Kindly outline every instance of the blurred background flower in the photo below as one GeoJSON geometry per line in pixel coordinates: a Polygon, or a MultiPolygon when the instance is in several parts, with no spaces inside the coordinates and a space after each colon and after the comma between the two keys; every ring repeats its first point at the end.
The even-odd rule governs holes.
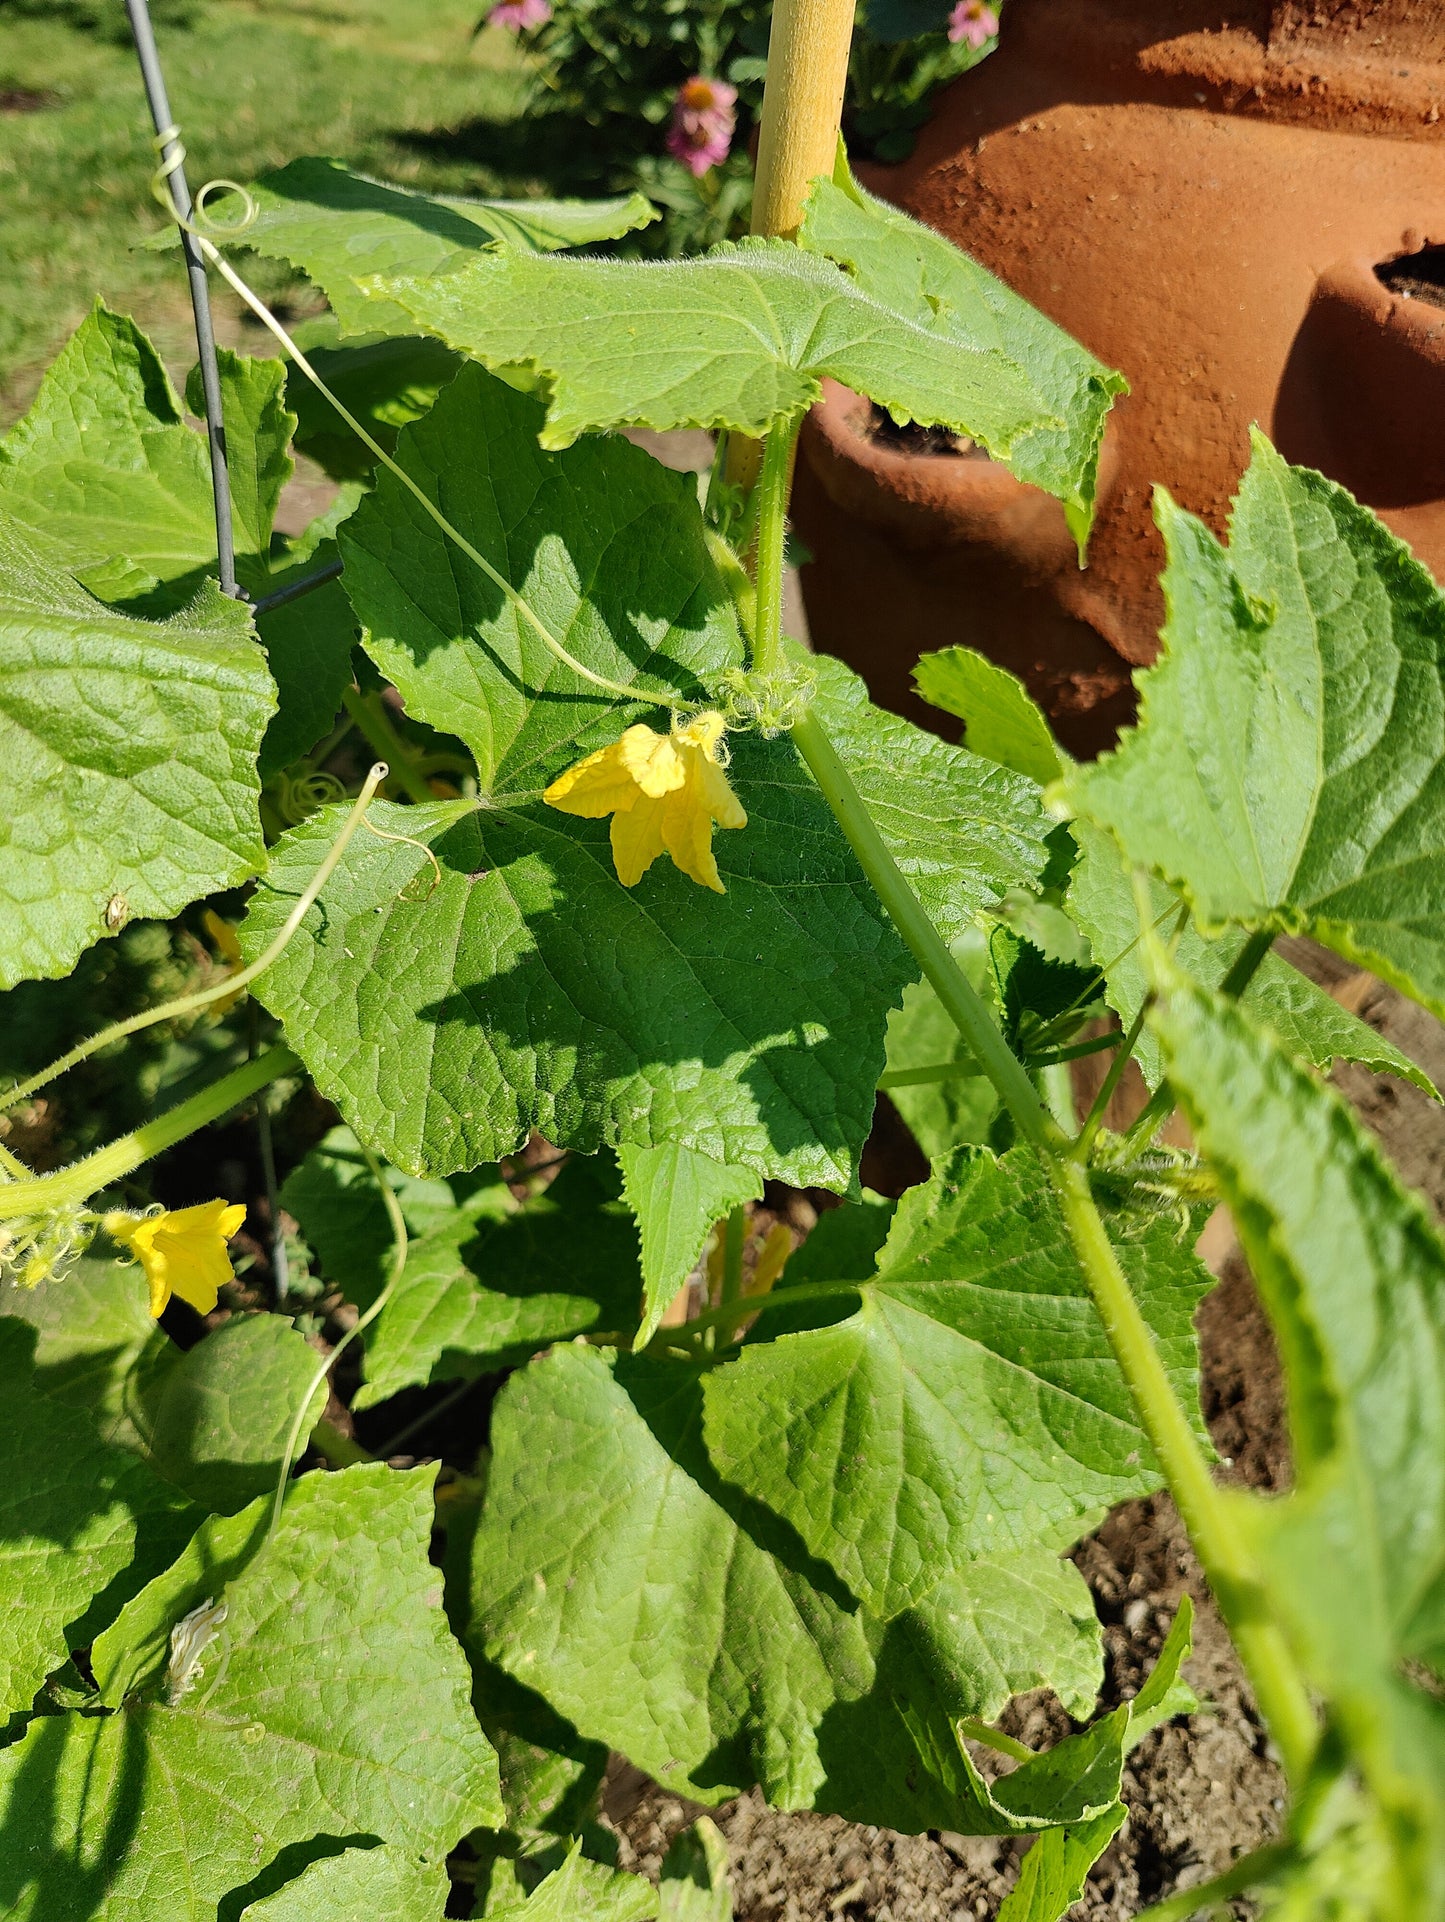
{"type": "Polygon", "coordinates": [[[736,125],[737,88],[721,81],[694,75],[678,90],[666,143],[667,151],[699,178],[728,158],[736,125]]]}

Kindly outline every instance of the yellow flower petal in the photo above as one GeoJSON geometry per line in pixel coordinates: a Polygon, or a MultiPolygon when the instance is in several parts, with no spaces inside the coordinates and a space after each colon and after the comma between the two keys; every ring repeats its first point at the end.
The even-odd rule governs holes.
{"type": "Polygon", "coordinates": [[[243,1204],[228,1204],[218,1199],[180,1210],[135,1217],[118,1211],[104,1216],[105,1231],[139,1259],[149,1284],[151,1314],[158,1318],[174,1293],[205,1314],[215,1308],[220,1286],[233,1275],[225,1245],[244,1223],[246,1210],[243,1204]]]}
{"type": "Polygon", "coordinates": [[[662,810],[658,805],[630,806],[613,814],[610,837],[616,871],[624,886],[634,887],[665,848],[662,827],[662,810]]]}
{"type": "Polygon", "coordinates": [[[590,819],[612,814],[611,840],[616,871],[624,886],[635,886],[662,851],[668,852],[678,869],[700,885],[724,893],[712,848],[713,825],[736,830],[746,825],[746,814],[728,782],[720,750],[724,732],[723,716],[711,711],[697,715],[664,736],[640,723],[626,730],[617,742],[582,759],[550,785],[542,798],[557,809],[590,819]]]}

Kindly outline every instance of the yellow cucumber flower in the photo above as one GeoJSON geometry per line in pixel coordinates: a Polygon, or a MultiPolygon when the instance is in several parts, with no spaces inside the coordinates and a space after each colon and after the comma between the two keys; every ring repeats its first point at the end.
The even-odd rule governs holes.
{"type": "Polygon", "coordinates": [[[228,1204],[218,1199],[183,1209],[140,1217],[115,1211],[103,1217],[103,1226],[112,1239],[124,1245],[140,1261],[149,1284],[151,1315],[158,1318],[174,1292],[204,1314],[215,1308],[220,1285],[233,1275],[225,1244],[241,1228],[246,1212],[244,1204],[228,1204]]]}
{"type": "Polygon", "coordinates": [[[709,710],[673,727],[670,735],[660,735],[642,723],[628,728],[617,742],[578,761],[545,790],[544,801],[562,811],[589,819],[612,815],[611,842],[617,875],[625,887],[635,886],[659,855],[666,852],[681,871],[698,884],[725,893],[712,850],[713,823],[730,830],[745,827],[748,816],[729,785],[720,748],[725,726],[721,714],[709,710]]]}
{"type": "MultiPolygon", "coordinates": [[[[208,907],[202,914],[203,925],[215,945],[221,960],[231,973],[240,973],[245,965],[236,929],[208,907]]],[[[215,1017],[224,1016],[245,994],[245,988],[238,988],[231,993],[220,997],[210,1006],[215,1017]]]]}

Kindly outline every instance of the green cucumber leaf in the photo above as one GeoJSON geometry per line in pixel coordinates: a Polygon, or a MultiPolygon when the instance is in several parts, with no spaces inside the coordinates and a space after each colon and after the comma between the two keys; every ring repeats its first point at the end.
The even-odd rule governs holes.
{"type": "MultiPolygon", "coordinates": [[[[1045,1832],[1025,1855],[1017,1882],[999,1910],[997,1922],[1058,1922],[1083,1894],[1088,1873],[1121,1828],[1129,1812],[1120,1801],[1087,1820],[1045,1832]]],[[[1179,1673],[1190,1649],[1193,1615],[1192,1602],[1185,1596],[1158,1660],[1138,1693],[1127,1706],[1128,1724],[1122,1743],[1126,1756],[1160,1722],[1197,1709],[1198,1701],[1179,1673]]]]}
{"type": "MultiPolygon", "coordinates": [[[[154,348],[135,323],[98,302],[48,370],[30,410],[0,444],[0,508],[46,545],[87,590],[108,603],[144,603],[138,612],[170,613],[188,601],[216,561],[216,534],[209,458],[205,439],[185,423],[181,403],[154,348]]],[[[222,349],[220,363],[233,483],[233,524],[237,554],[264,568],[279,491],[292,470],[286,450],[292,419],[283,406],[284,369],[279,361],[243,358],[222,349]]]]}
{"type": "Polygon", "coordinates": [[[703,1816],[673,1839],[662,1862],[659,1888],[662,1922],[733,1922],[733,1905],[727,1844],[710,1818],[703,1816]]]}
{"type": "Polygon", "coordinates": [[[1128,1809],[1120,1802],[1081,1824],[1051,1830],[1038,1839],[1023,1858],[1018,1880],[998,1911],[997,1922],[1057,1922],[1083,1895],[1088,1873],[1126,1821],[1128,1809]]]}
{"type": "Polygon", "coordinates": [[[406,1847],[385,1844],[373,1847],[353,1848],[310,1864],[301,1875],[274,1894],[243,1909],[240,1922],[318,1922],[318,1918],[385,1918],[385,1922],[442,1922],[451,1886],[444,1861],[429,1862],[419,1859],[406,1847]]]}
{"type": "Polygon", "coordinates": [[[1059,750],[1043,714],[1016,677],[971,648],[955,646],[922,657],[914,670],[915,687],[922,699],[965,722],[965,742],[974,753],[1023,773],[1043,786],[1059,778],[1063,770],[1059,750]]]}
{"type": "MultiPolygon", "coordinates": [[[[1270,1028],[1291,1054],[1327,1072],[1338,1059],[1399,1076],[1439,1099],[1439,1093],[1427,1075],[1392,1043],[1335,1000],[1277,953],[1267,955],[1242,995],[1242,1006],[1270,1028]]],[[[1147,985],[1132,878],[1112,835],[1081,819],[1071,824],[1080,851],[1071,879],[1067,904],[1106,969],[1107,998],[1127,1030],[1144,1002],[1147,985]]],[[[1175,951],[1178,965],[1205,985],[1220,986],[1248,937],[1234,930],[1209,941],[1187,920],[1175,951]]],[[[1163,939],[1172,937],[1179,897],[1165,882],[1152,877],[1147,884],[1151,916],[1163,939]]],[[[1139,1037],[1134,1056],[1151,1090],[1163,1074],[1158,1041],[1146,1027],[1139,1037]]]]}
{"type": "Polygon", "coordinates": [[[11,799],[0,835],[0,987],[67,974],[81,952],[128,918],[167,918],[198,897],[247,880],[266,864],[258,808],[257,752],[275,703],[273,685],[245,608],[206,583],[188,608],[164,623],[142,622],[106,608],[53,567],[17,530],[0,523],[0,745],[11,799]]]}
{"type": "Polygon", "coordinates": [[[149,1457],[156,1470],[198,1504],[214,1512],[234,1512],[275,1486],[286,1438],[309,1387],[312,1391],[301,1432],[303,1444],[327,1403],[326,1382],[311,1387],[322,1357],[281,1316],[261,1314],[231,1318],[173,1361],[149,1392],[149,1457]]]}
{"type": "MultiPolygon", "coordinates": [[[[588,1154],[604,1144],[674,1142],[715,1159],[804,1185],[849,1189],[871,1120],[886,1013],[913,972],[825,805],[788,744],[743,736],[735,748],[731,778],[751,817],[746,830],[718,835],[715,849],[730,892],[717,897],[661,863],[632,891],[615,880],[605,822],[580,821],[547,808],[372,807],[368,818],[404,842],[358,833],[296,939],[256,987],[321,1087],[361,1138],[399,1168],[440,1174],[502,1158],[534,1131],[588,1154]]],[[[241,936],[250,956],[270,940],[336,835],[339,811],[328,808],[278,842],[241,936]]]]}
{"type": "Polygon", "coordinates": [[[416,717],[463,739],[476,757],[485,794],[537,792],[575,756],[575,744],[588,729],[587,748],[612,742],[631,719],[657,720],[655,694],[663,690],[702,700],[708,680],[743,657],[732,601],[710,556],[693,477],[676,474],[621,439],[593,439],[562,455],[539,449],[540,404],[469,366],[398,442],[399,463],[569,651],[595,672],[639,689],[635,711],[563,667],[497,585],[460,551],[395,476],[387,471],[342,532],[346,587],[363,627],[365,648],[416,717]]]}
{"type": "Polygon", "coordinates": [[[1304,1861],[1285,1875],[1272,1915],[1304,1920],[1328,1891],[1350,1895],[1340,1913],[1367,1922],[1438,1912],[1445,1903],[1445,1712],[1435,1688],[1413,1686],[1406,1665],[1445,1674],[1445,1243],[1421,1199],[1406,1189],[1351,1109],[1288,1054],[1239,1007],[1201,987],[1172,980],[1154,1016],[1166,1070],[1227,1200],[1276,1332],[1286,1372],[1297,1488],[1286,1500],[1236,1505],[1265,1575],[1267,1594],[1363,1785],[1336,1825],[1300,1838],[1304,1861]]]}
{"type": "MultiPolygon", "coordinates": [[[[1292,1443],[1300,1487],[1305,1491],[1337,1460],[1347,1464],[1359,1548],[1399,1652],[1445,1673],[1445,1243],[1421,1200],[1405,1188],[1348,1106],[1291,1058],[1241,1010],[1198,986],[1179,984],[1153,1018],[1169,1075],[1202,1151],[1215,1168],[1279,1338],[1289,1384],[1292,1443]]],[[[1365,1594],[1350,1583],[1350,1608],[1366,1613],[1365,1594]]]]}
{"type": "Polygon", "coordinates": [[[656,212],[641,194],[594,201],[556,200],[491,201],[428,195],[360,175],[333,158],[302,158],[261,177],[248,188],[257,216],[244,230],[242,245],[269,258],[286,260],[316,282],[326,294],[344,333],[412,333],[415,326],[389,302],[367,297],[359,283],[380,272],[441,276],[498,242],[512,249],[546,252],[618,238],[657,219],[656,212]]]}
{"type": "MultiPolygon", "coordinates": [[[[1004,464],[1020,463],[1043,484],[1083,493],[1077,477],[1039,451],[1070,430],[1053,383],[1041,386],[993,315],[980,306],[971,332],[911,297],[901,311],[817,254],[781,240],[755,240],[717,248],[705,257],[645,265],[501,252],[479,256],[442,277],[375,275],[364,283],[367,292],[404,310],[410,322],[514,382],[538,387],[549,400],[542,445],[563,448],[589,430],[627,426],[716,428],[758,435],[818,400],[823,377],[832,377],[882,403],[900,420],[942,425],[972,437],[1004,464]]],[[[1105,385],[1084,402],[1091,418],[1115,377],[1100,375],[1105,385]]]]}
{"type": "Polygon", "coordinates": [[[713,1226],[733,1209],[762,1196],[763,1182],[757,1170],[731,1166],[669,1142],[650,1147],[626,1142],[619,1150],[624,1196],[635,1217],[641,1249],[643,1315],[633,1345],[644,1348],[660,1324],[662,1314],[696,1264],[713,1226]]]}
{"type": "MultiPolygon", "coordinates": [[[[716,1478],[701,1445],[701,1376],[694,1368],[561,1346],[510,1378],[494,1409],[489,1490],[473,1548],[473,1619],[468,1640],[544,1696],[585,1735],[619,1749],[669,1788],[713,1804],[758,1779],[776,1803],[827,1809],[914,1832],[933,1825],[1011,1833],[1046,1824],[989,1795],[956,1737],[952,1717],[996,1714],[1013,1690],[1049,1683],[1074,1710],[1085,1710],[1100,1677],[1097,1623],[1077,1571],[1063,1569],[1052,1605],[1021,1611],[1013,1559],[988,1566],[976,1593],[967,1571],[940,1584],[926,1606],[886,1626],[866,1616],[781,1521],[716,1478]]],[[[1061,1819],[1076,1819],[1117,1797],[1117,1778],[1098,1802],[1089,1765],[1069,1771],[1061,1761],[1061,1819]]]]}
{"type": "MultiPolygon", "coordinates": [[[[158,354],[135,324],[98,304],[49,369],[30,412],[0,446],[0,504],[44,551],[100,599],[134,613],[161,616],[181,610],[217,566],[212,481],[205,438],[189,426],[158,354]]],[[[238,577],[254,601],[312,574],[336,554],[319,541],[356,503],[344,496],[310,539],[273,555],[272,531],[280,493],[293,469],[287,447],[295,419],[285,406],[286,371],[280,361],[243,357],[222,348],[219,357],[238,577]]],[[[343,591],[335,583],[257,618],[281,701],[262,748],[262,772],[270,774],[302,754],[330,728],[348,678],[355,625],[343,591]]],[[[204,402],[193,370],[187,401],[199,413],[204,402]]]]}
{"type": "Polygon", "coordinates": [[[565,1860],[525,1896],[513,1878],[513,1892],[491,1900],[474,1912],[489,1922],[649,1922],[659,1914],[659,1893],[648,1881],[589,1860],[581,1854],[581,1839],[574,1842],[565,1860]]]}
{"type": "Polygon", "coordinates": [[[1140,722],[1113,753],[1068,773],[1062,792],[1071,808],[1116,833],[1131,863],[1149,866],[1184,890],[1205,933],[1229,925],[1309,934],[1445,1014],[1445,598],[1430,575],[1370,512],[1321,475],[1288,465],[1259,433],[1235,506],[1226,550],[1206,527],[1161,493],[1155,509],[1167,550],[1165,652],[1160,664],[1140,675],[1140,722]]]}
{"type": "Polygon", "coordinates": [[[0,1616],[0,1718],[29,1707],[39,1685],[82,1643],[81,1626],[98,1597],[115,1606],[174,1551],[175,1538],[194,1526],[198,1513],[130,1453],[102,1440],[87,1416],[44,1393],[45,1378],[33,1368],[37,1331],[8,1315],[0,1320],[0,1377],[6,1384],[6,1442],[4,1474],[0,1479],[0,1590],[6,1601],[0,1616]]]}
{"type": "Polygon", "coordinates": [[[482,1375],[521,1360],[550,1342],[592,1331],[626,1331],[636,1323],[641,1292],[635,1230],[629,1212],[618,1197],[615,1172],[601,1159],[574,1159],[545,1191],[519,1208],[499,1209],[496,1189],[483,1188],[412,1251],[397,1287],[368,1341],[365,1380],[352,1405],[367,1408],[412,1385],[482,1375]]]}
{"type": "MultiPolygon", "coordinates": [[[[1037,1158],[1022,1148],[998,1160],[985,1149],[965,1149],[939,1165],[932,1181],[904,1196],[873,1280],[838,1284],[861,1303],[844,1322],[770,1341],[753,1339],[736,1363],[713,1372],[704,1386],[707,1450],[720,1473],[785,1518],[872,1612],[887,1620],[928,1594],[940,1577],[979,1556],[1007,1556],[1041,1544],[1060,1550],[1089,1531],[1113,1504],[1157,1489],[1161,1478],[1037,1158]]],[[[1211,1281],[1170,1220],[1117,1239],[1120,1255],[1178,1392],[1197,1408],[1196,1353],[1190,1318],[1211,1281]]]]}
{"type": "MultiPolygon", "coordinates": [[[[346,1127],[332,1129],[289,1174],[279,1193],[282,1206],[294,1216],[320,1264],[320,1272],[344,1291],[346,1299],[364,1311],[381,1290],[391,1266],[393,1236],[385,1203],[353,1133],[346,1127]]],[[[451,1188],[444,1182],[414,1178],[395,1169],[385,1169],[386,1181],[398,1199],[410,1234],[420,1239],[445,1226],[458,1206],[451,1188]]],[[[501,1212],[509,1205],[511,1197],[492,1188],[501,1212]]]]}
{"type": "Polygon", "coordinates": [[[0,1910],[21,1919],[93,1914],[110,1922],[213,1922],[220,1899],[238,1888],[259,1899],[296,1874],[297,1851],[325,1836],[375,1839],[435,1862],[468,1830],[501,1819],[495,1759],[469,1709],[467,1667],[444,1626],[440,1580],[428,1562],[434,1470],[396,1471],[369,1465],[305,1477],[291,1490],[278,1533],[235,1569],[235,1537],[264,1530],[266,1503],[202,1528],[231,1558],[198,1545],[186,1553],[187,1581],[159,1580],[160,1609],[147,1591],[128,1610],[128,1627],[163,1655],[168,1628],[207,1597],[223,1599],[228,1613],[202,1652],[204,1669],[171,1705],[161,1672],[150,1672],[119,1714],[43,1716],[0,1760],[0,1910]]]}
{"type": "MultiPolygon", "coordinates": [[[[860,189],[843,164],[834,180],[820,179],[812,186],[798,237],[799,245],[844,267],[859,288],[891,312],[956,345],[962,354],[995,357],[1012,374],[1022,374],[1036,411],[1034,421],[1004,450],[965,424],[947,423],[979,440],[1020,479],[1060,498],[1082,557],[1093,516],[1099,452],[1109,409],[1128,384],[1026,301],[939,234],[860,189]]],[[[887,397],[866,386],[863,390],[887,405],[887,397]]]]}
{"type": "Polygon", "coordinates": [[[60,1278],[47,1278],[31,1289],[10,1281],[0,1283],[0,1316],[30,1323],[36,1331],[34,1379],[36,1389],[53,1400],[87,1413],[103,1441],[144,1455],[150,1420],[145,1407],[146,1385],[170,1368],[177,1351],[149,1313],[149,1288],[139,1267],[98,1256],[85,1256],[60,1278]]]}
{"type": "MultiPolygon", "coordinates": [[[[291,331],[324,384],[389,454],[393,451],[400,429],[425,414],[463,362],[441,343],[429,337],[373,335],[343,340],[335,316],[325,315],[291,331]]],[[[376,455],[341,418],[332,404],[293,364],[288,373],[287,400],[297,419],[293,442],[338,482],[369,480],[377,464],[376,455]]]]}
{"type": "Polygon", "coordinates": [[[895,859],[946,940],[955,941],[972,929],[978,910],[994,907],[1011,888],[1036,885],[1049,859],[1045,840],[1056,824],[1044,814],[1035,782],[942,740],[869,702],[864,682],[839,662],[824,656],[811,661],[818,678],[813,705],[895,859]]]}
{"type": "MultiPolygon", "coordinates": [[[[286,405],[287,365],[281,360],[238,356],[226,348],[217,351],[226,442],[226,460],[238,554],[265,564],[270,553],[274,521],[281,494],[295,467],[288,452],[296,420],[286,405]]],[[[204,421],[206,409],[199,364],[186,380],[186,403],[192,414],[204,421]]]]}

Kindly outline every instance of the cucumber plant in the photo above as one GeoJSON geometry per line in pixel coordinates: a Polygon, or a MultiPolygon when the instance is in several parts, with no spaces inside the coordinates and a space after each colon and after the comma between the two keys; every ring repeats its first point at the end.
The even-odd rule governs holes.
{"type": "Polygon", "coordinates": [[[657,1886],[618,1871],[596,1804],[609,1749],[705,1805],[758,1785],[771,1802],[898,1828],[1033,1838],[1003,1922],[1059,1918],[1122,1823],[1125,1756],[1159,1720],[1190,1711],[1187,1604],[1139,1694],[1100,1715],[1101,1632],[1068,1550],[1119,1501],[1168,1487],[1227,1621],[1291,1791],[1276,1843],[1149,1913],[1179,1919],[1248,1891],[1281,1918],[1445,1914],[1445,1260],[1438,1229],[1321,1075],[1336,1058],[1425,1077],[1270,951],[1278,933],[1304,931],[1445,1014],[1445,599],[1404,547],[1341,489],[1256,441],[1225,541],[1160,495],[1167,625],[1134,731],[1092,767],[1069,762],[1018,684],[963,649],[925,659],[919,690],[968,725],[959,748],[873,707],[855,676],[787,640],[781,618],[787,500],[799,421],[829,375],[907,419],[962,433],[1060,506],[1085,551],[1102,433],[1122,380],[944,241],[863,193],[834,149],[852,0],[778,0],[754,240],[684,262],[622,265],[566,249],[625,231],[646,207],[440,203],[302,161],[249,188],[232,238],[298,264],[330,299],[331,332],[301,344],[250,294],[214,228],[197,243],[276,335],[282,358],[222,358],[240,599],[217,590],[206,449],[143,334],[97,304],[0,450],[0,971],[10,1011],[0,1353],[8,1401],[0,1638],[0,1914],[158,1922],[323,1915],[726,1918],[726,1852],[705,1820],[677,1842],[657,1886]],[[1269,1501],[1218,1487],[1196,1396],[1197,1230],[1219,1201],[1231,1208],[1286,1365],[1295,1486],[1269,1501]],[[237,1220],[200,1131],[277,1094],[340,1121],[291,1167],[282,1196],[341,1312],[323,1358],[310,1276],[180,1348],[153,1318],[216,1305],[237,1220]],[[371,1459],[327,1397],[327,1373],[357,1336],[353,1410],[505,1373],[469,1473],[371,1459]],[[77,1159],[46,1167],[45,1103],[78,1098],[155,1028],[134,1124],[77,1159]],[[99,1026],[96,966],[136,924],[159,923],[183,992],[99,1026]],[[932,1171],[896,1205],[862,1188],[858,1166],[881,1084],[911,1124],[932,1171]],[[749,1211],[771,1180],[840,1197],[800,1249],[748,1251],[749,1211]],[[704,498],[617,430],[709,428],[725,447],[704,498]],[[297,540],[273,530],[294,445],[339,476],[337,505],[297,540]],[[1035,1754],[997,1726],[1013,1694],[1051,1687],[1079,1729],[1035,1754]],[[1057,1094],[1063,1064],[1105,1046],[1114,1063],[1082,1125],[1057,1094]],[[1122,1137],[1102,1117],[1130,1058],[1155,1093],[1122,1137]],[[189,1140],[186,1206],[153,1202],[148,1164],[189,1140]],[[701,1312],[666,1312],[712,1243],[701,1312]],[[1196,1148],[1157,1145],[1178,1104],[1196,1148]],[[35,1035],[75,1041],[45,1067],[35,1035]]]}

